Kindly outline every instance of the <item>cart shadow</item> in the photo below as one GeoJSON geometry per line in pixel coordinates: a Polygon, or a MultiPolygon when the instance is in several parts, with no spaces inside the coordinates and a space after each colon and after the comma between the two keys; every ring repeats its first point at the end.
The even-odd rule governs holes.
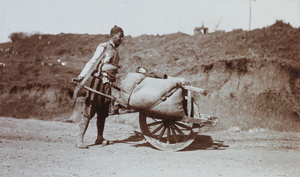
{"type": "MultiPolygon", "coordinates": [[[[230,145],[225,145],[224,142],[225,141],[213,140],[211,136],[205,135],[198,135],[192,144],[180,151],[186,151],[205,150],[225,150],[230,145]]],[[[157,149],[154,147],[148,142],[144,138],[142,133],[135,131],[134,130],[134,134],[131,136],[123,140],[121,140],[113,141],[114,145],[116,143],[132,143],[133,145],[133,147],[149,147],[153,149],[157,149]]]]}
{"type": "Polygon", "coordinates": [[[122,140],[116,140],[112,142],[114,143],[130,143],[137,142],[145,140],[145,138],[144,138],[142,133],[137,131],[132,132],[134,133],[134,134],[127,138],[122,140]]]}
{"type": "MultiPolygon", "coordinates": [[[[135,131],[133,132],[134,134],[127,138],[122,140],[116,140],[110,141],[110,144],[107,144],[110,145],[121,143],[136,144],[134,143],[139,142],[145,140],[142,133],[135,131]]],[[[105,146],[107,145],[96,144],[91,144],[89,145],[88,146],[88,147],[99,146],[105,146]]],[[[150,147],[151,147],[150,143],[149,146],[150,147]]]]}
{"type": "Polygon", "coordinates": [[[217,140],[213,140],[211,136],[205,135],[198,135],[192,144],[180,151],[187,151],[204,150],[225,150],[230,145],[226,145],[225,146],[224,141],[217,140]]]}

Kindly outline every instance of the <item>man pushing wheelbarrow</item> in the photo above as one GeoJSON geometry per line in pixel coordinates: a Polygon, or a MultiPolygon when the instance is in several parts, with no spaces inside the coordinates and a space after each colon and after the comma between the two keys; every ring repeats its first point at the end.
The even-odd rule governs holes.
{"type": "MultiPolygon", "coordinates": [[[[109,96],[111,95],[111,84],[115,82],[118,67],[119,59],[119,55],[117,49],[121,44],[124,37],[124,33],[121,27],[116,26],[111,29],[110,34],[110,40],[107,42],[99,44],[93,56],[85,66],[77,78],[72,80],[77,86],[77,90],[74,91],[73,97],[76,98],[78,90],[83,87],[86,81],[89,77],[92,77],[90,88],[103,94],[109,96]]],[[[105,121],[109,114],[109,108],[111,99],[102,95],[96,93],[92,91],[89,91],[85,99],[85,102],[82,111],[81,118],[79,124],[79,135],[77,141],[76,147],[81,148],[89,148],[84,142],[84,136],[89,124],[89,122],[97,113],[97,139],[95,140],[95,144],[109,144],[111,141],[104,139],[103,134],[104,129],[105,121]]]]}

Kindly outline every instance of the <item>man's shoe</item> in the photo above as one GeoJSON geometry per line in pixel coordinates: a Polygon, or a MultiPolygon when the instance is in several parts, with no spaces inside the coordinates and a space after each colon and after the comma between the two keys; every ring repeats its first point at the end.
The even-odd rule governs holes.
{"type": "Polygon", "coordinates": [[[95,143],[96,145],[100,145],[104,146],[113,144],[114,143],[108,140],[104,139],[100,140],[102,139],[96,139],[95,143]]]}
{"type": "Polygon", "coordinates": [[[84,142],[78,142],[76,145],[77,148],[82,149],[88,149],[88,148],[87,144],[86,146],[84,142]]]}

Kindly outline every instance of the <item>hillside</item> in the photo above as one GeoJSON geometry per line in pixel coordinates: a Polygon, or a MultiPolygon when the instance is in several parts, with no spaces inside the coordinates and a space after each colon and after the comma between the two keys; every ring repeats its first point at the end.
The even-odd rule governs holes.
{"type": "MultiPolygon", "coordinates": [[[[137,37],[126,36],[123,44],[119,50],[121,58],[118,82],[129,72],[134,72],[137,66],[142,66],[160,73],[188,78],[194,85],[208,90],[208,96],[197,95],[196,97],[203,113],[216,115],[222,119],[219,129],[225,129],[231,127],[238,127],[242,129],[247,129],[257,127],[273,129],[283,131],[300,131],[300,125],[300,60],[300,30],[280,21],[266,28],[249,31],[235,30],[227,33],[223,32],[213,33],[196,37],[180,33],[161,35],[144,35],[137,37]]],[[[98,44],[109,39],[108,35],[67,34],[51,35],[36,34],[31,36],[26,36],[19,33],[12,36],[13,42],[0,44],[0,62],[5,63],[5,67],[1,65],[0,89],[1,99],[0,116],[10,116],[23,118],[34,117],[41,119],[48,119],[63,114],[67,114],[71,112],[70,100],[72,95],[73,87],[70,83],[70,79],[77,76],[86,62],[90,59],[98,44]]]]}

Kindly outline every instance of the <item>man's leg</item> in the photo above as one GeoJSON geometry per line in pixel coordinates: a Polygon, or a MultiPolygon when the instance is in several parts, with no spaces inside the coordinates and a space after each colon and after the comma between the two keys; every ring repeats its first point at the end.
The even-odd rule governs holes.
{"type": "MultiPolygon", "coordinates": [[[[103,136],[104,129],[106,118],[108,117],[109,113],[110,104],[111,100],[103,96],[99,95],[98,96],[98,102],[99,107],[97,110],[97,131],[98,129],[97,138],[94,144],[109,144],[109,141],[105,140],[103,136]]],[[[102,83],[100,86],[100,91],[103,93],[110,95],[111,93],[111,88],[109,84],[107,83],[102,83]]]]}
{"type": "Polygon", "coordinates": [[[102,104],[102,106],[97,113],[97,130],[98,130],[97,134],[97,138],[95,142],[95,144],[103,144],[103,143],[107,144],[108,142],[108,141],[104,139],[103,135],[105,124],[106,118],[108,117],[109,107],[110,103],[108,102],[104,104],[102,104]],[[103,142],[104,141],[106,142],[103,142]]]}
{"type": "Polygon", "coordinates": [[[79,132],[76,146],[79,148],[89,148],[87,147],[89,146],[85,145],[84,140],[84,136],[88,127],[91,117],[88,115],[89,109],[85,104],[83,107],[82,115],[81,113],[81,119],[79,123],[79,132]]]}
{"type": "Polygon", "coordinates": [[[104,129],[106,118],[97,118],[97,132],[98,130],[97,134],[97,138],[95,142],[95,144],[102,144],[104,140],[103,135],[104,129]]]}

